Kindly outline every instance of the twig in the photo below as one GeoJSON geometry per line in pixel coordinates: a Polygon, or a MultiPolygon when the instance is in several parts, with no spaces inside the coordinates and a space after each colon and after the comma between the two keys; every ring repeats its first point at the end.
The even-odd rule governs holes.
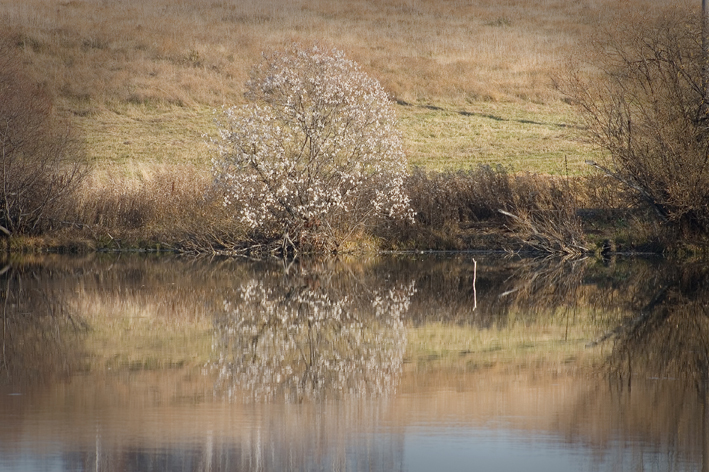
{"type": "Polygon", "coordinates": [[[647,191],[638,185],[625,179],[616,173],[605,167],[600,165],[594,161],[590,160],[585,160],[586,164],[590,165],[600,170],[607,175],[617,180],[632,189],[638,192],[648,204],[652,207],[663,222],[668,222],[666,211],[660,204],[658,204],[655,200],[647,191]]]}
{"type": "Polygon", "coordinates": [[[477,268],[477,261],[473,258],[472,260],[474,264],[473,285],[474,304],[473,311],[475,311],[477,307],[477,297],[476,288],[477,268]]]}

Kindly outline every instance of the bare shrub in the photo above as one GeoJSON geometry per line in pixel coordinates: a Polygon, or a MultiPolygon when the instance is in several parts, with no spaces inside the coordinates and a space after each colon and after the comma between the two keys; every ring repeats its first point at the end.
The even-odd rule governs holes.
{"type": "Polygon", "coordinates": [[[229,218],[227,209],[223,205],[223,194],[214,189],[211,175],[189,166],[167,166],[141,169],[136,176],[131,177],[112,174],[102,175],[94,174],[83,184],[74,218],[91,231],[95,237],[107,236],[117,244],[136,244],[143,240],[151,241],[185,251],[206,250],[225,250],[237,247],[235,241],[243,242],[246,236],[241,225],[229,218]]]}
{"type": "MultiPolygon", "coordinates": [[[[427,173],[417,168],[406,181],[406,190],[411,199],[411,205],[416,214],[416,222],[421,227],[415,231],[422,233],[427,229],[445,228],[450,231],[454,228],[479,227],[481,223],[498,227],[506,226],[526,249],[550,253],[578,253],[586,251],[581,222],[576,215],[576,204],[574,196],[582,184],[576,181],[532,174],[512,174],[502,167],[481,166],[476,169],[455,172],[427,173]]],[[[396,231],[406,231],[400,227],[396,231]]]]}
{"type": "Polygon", "coordinates": [[[79,162],[80,150],[69,124],[57,117],[49,94],[29,76],[24,72],[22,63],[8,38],[0,38],[0,229],[5,235],[18,234],[37,234],[61,219],[66,209],[70,193],[74,191],[83,174],[84,166],[79,162]]]}
{"type": "Polygon", "coordinates": [[[705,85],[702,78],[702,33],[701,16],[697,9],[683,8],[674,4],[659,15],[626,17],[605,29],[607,34],[594,43],[594,51],[587,56],[591,58],[591,67],[581,67],[561,81],[562,86],[578,105],[587,123],[591,137],[601,147],[609,151],[607,162],[591,163],[604,173],[614,178],[632,192],[636,198],[653,208],[660,220],[688,235],[709,233],[709,129],[707,122],[705,85]],[[588,79],[590,70],[596,72],[588,79]]]}
{"type": "Polygon", "coordinates": [[[570,180],[529,174],[523,174],[515,177],[513,197],[511,204],[512,211],[499,210],[501,213],[511,219],[511,227],[528,246],[536,251],[550,253],[576,255],[588,252],[581,221],[576,214],[575,191],[570,180]]]}
{"type": "Polygon", "coordinates": [[[443,226],[448,221],[464,222],[469,221],[479,221],[493,218],[498,215],[498,209],[506,209],[513,198],[510,176],[504,168],[500,167],[481,166],[476,169],[462,170],[455,172],[429,173],[418,167],[407,180],[407,190],[411,200],[411,204],[416,213],[416,220],[427,226],[443,226]]]}
{"type": "Polygon", "coordinates": [[[229,191],[225,203],[232,206],[240,220],[266,240],[280,240],[294,247],[316,250],[335,250],[351,236],[381,218],[410,218],[410,207],[403,186],[407,164],[390,101],[381,86],[339,51],[323,49],[317,46],[307,49],[295,45],[286,50],[265,56],[263,62],[255,67],[247,84],[247,106],[227,109],[218,125],[221,133],[215,141],[217,155],[213,162],[216,181],[229,191]]]}

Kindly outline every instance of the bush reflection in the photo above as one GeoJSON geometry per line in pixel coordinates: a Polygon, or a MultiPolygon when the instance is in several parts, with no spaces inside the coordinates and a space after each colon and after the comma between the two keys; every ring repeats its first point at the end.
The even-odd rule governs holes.
{"type": "Polygon", "coordinates": [[[241,392],[254,399],[270,399],[281,397],[288,401],[300,401],[305,398],[320,399],[328,397],[385,395],[393,392],[400,374],[406,346],[406,336],[403,318],[407,312],[414,289],[413,283],[384,283],[363,273],[357,275],[342,264],[333,264],[304,266],[300,264],[291,268],[289,275],[273,271],[265,271],[239,284],[232,297],[224,300],[223,309],[215,318],[214,352],[218,357],[213,366],[220,372],[216,390],[231,397],[241,392]]]}
{"type": "Polygon", "coordinates": [[[704,264],[690,264],[677,267],[667,267],[646,281],[648,296],[638,302],[642,304],[605,336],[613,341],[613,349],[608,361],[611,373],[631,386],[633,378],[654,378],[687,382],[696,388],[699,393],[706,396],[709,385],[709,268],[704,264]]]}
{"type": "Polygon", "coordinates": [[[76,316],[67,306],[65,286],[54,284],[47,284],[43,277],[44,271],[41,265],[31,264],[15,267],[8,264],[0,268],[0,308],[2,312],[0,364],[0,386],[4,384],[22,385],[26,387],[45,387],[54,382],[68,379],[73,373],[83,368],[82,342],[89,328],[80,316],[76,316]]]}

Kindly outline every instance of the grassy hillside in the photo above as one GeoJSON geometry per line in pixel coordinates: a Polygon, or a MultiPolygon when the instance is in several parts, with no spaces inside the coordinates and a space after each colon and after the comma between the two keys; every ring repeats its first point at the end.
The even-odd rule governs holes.
{"type": "Polygon", "coordinates": [[[449,1],[428,0],[332,1],[125,0],[114,2],[95,0],[0,0],[0,24],[12,37],[30,68],[55,93],[60,109],[83,129],[89,155],[99,167],[131,163],[193,163],[202,168],[209,158],[202,134],[215,132],[211,123],[213,109],[242,102],[243,85],[261,53],[293,41],[318,42],[339,48],[380,81],[396,101],[410,162],[433,169],[463,168],[480,163],[502,163],[520,171],[565,172],[564,156],[572,172],[578,172],[592,148],[580,140],[575,115],[552,85],[552,76],[560,71],[579,43],[583,43],[600,17],[619,7],[614,1],[513,0],[449,1]]]}

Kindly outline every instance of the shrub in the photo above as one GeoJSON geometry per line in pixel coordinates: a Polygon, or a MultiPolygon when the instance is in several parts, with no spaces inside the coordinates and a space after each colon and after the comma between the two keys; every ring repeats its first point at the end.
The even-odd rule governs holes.
{"type": "Polygon", "coordinates": [[[97,237],[110,239],[109,243],[120,248],[124,245],[156,244],[187,252],[226,252],[242,248],[245,235],[241,224],[228,217],[228,210],[222,206],[223,194],[214,189],[211,174],[192,167],[172,164],[142,166],[130,177],[112,171],[102,175],[97,172],[85,179],[77,196],[77,204],[72,216],[97,237]]]}
{"type": "Polygon", "coordinates": [[[706,88],[702,75],[702,20],[697,8],[686,10],[674,6],[655,17],[623,18],[608,34],[594,43],[596,50],[590,55],[594,69],[580,68],[563,81],[563,87],[580,107],[591,136],[597,144],[608,151],[610,156],[606,162],[591,163],[632,190],[635,196],[652,207],[660,219],[688,234],[709,233],[709,135],[706,88]],[[592,79],[587,75],[590,70],[596,70],[592,79]]]}
{"type": "MultiPolygon", "coordinates": [[[[502,167],[479,166],[475,169],[439,173],[435,172],[427,173],[417,168],[406,181],[406,189],[411,198],[411,206],[415,210],[417,226],[414,231],[407,231],[406,225],[401,225],[395,230],[414,239],[420,239],[430,231],[438,232],[444,229],[447,238],[453,237],[457,231],[469,228],[481,230],[492,227],[505,227],[522,248],[538,252],[561,254],[577,254],[587,252],[580,219],[576,215],[576,203],[573,196],[579,193],[580,182],[532,174],[512,174],[502,167]]],[[[444,247],[448,249],[452,245],[444,242],[444,247]]]]}
{"type": "Polygon", "coordinates": [[[248,105],[227,109],[217,123],[221,133],[215,141],[217,152],[214,165],[215,179],[228,190],[225,204],[232,206],[240,219],[266,240],[314,250],[337,250],[342,242],[381,218],[410,218],[412,214],[403,187],[407,164],[390,101],[380,84],[337,50],[326,50],[317,46],[307,49],[297,46],[265,56],[264,60],[254,68],[246,85],[248,105]]]}
{"type": "Polygon", "coordinates": [[[24,72],[22,63],[9,39],[0,37],[0,229],[7,236],[14,234],[38,234],[59,219],[66,208],[67,198],[83,175],[83,167],[77,159],[79,148],[67,123],[58,118],[54,110],[51,97],[24,72]]]}

